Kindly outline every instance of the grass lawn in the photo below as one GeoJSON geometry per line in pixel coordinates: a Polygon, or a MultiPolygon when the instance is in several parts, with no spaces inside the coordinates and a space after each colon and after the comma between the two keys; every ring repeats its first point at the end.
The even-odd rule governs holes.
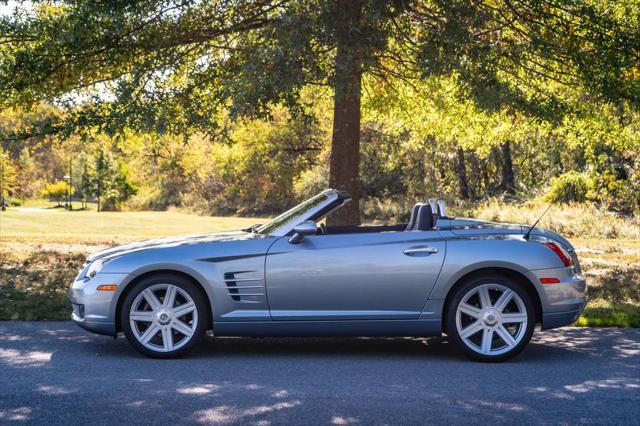
{"type": "Polygon", "coordinates": [[[46,208],[39,205],[9,209],[0,214],[0,247],[18,249],[18,251],[29,250],[36,244],[44,248],[59,246],[67,246],[72,249],[78,246],[111,245],[151,238],[185,234],[202,233],[245,228],[264,221],[264,219],[252,218],[198,216],[176,212],[98,212],[94,210],[84,211],[66,211],[60,208],[46,208]]]}
{"type": "MultiPolygon", "coordinates": [[[[66,298],[66,289],[89,253],[109,246],[150,238],[238,229],[262,222],[266,219],[229,217],[209,217],[186,214],[175,211],[163,212],[98,212],[94,210],[69,212],[46,203],[32,202],[19,208],[12,208],[0,213],[0,302],[0,319],[67,319],[69,310],[66,298]]],[[[577,250],[589,285],[589,303],[587,309],[575,325],[582,326],[607,326],[640,327],[640,241],[634,236],[630,238],[570,238],[577,250]]]]}

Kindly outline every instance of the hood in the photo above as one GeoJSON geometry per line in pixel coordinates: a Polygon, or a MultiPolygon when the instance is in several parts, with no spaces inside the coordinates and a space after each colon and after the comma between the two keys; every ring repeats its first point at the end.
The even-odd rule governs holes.
{"type": "Polygon", "coordinates": [[[148,240],[117,246],[94,253],[86,260],[91,261],[106,258],[111,258],[122,255],[143,250],[172,247],[184,245],[198,244],[216,242],[233,241],[265,238],[260,234],[243,231],[228,231],[224,232],[178,236],[148,240]]]}

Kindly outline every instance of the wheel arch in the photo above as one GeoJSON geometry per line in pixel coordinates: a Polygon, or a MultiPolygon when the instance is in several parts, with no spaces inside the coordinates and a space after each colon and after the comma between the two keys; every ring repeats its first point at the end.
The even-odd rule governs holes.
{"type": "Polygon", "coordinates": [[[443,328],[446,321],[447,309],[456,290],[469,280],[478,277],[489,275],[501,275],[521,283],[531,298],[534,305],[536,318],[536,323],[542,322],[542,302],[534,283],[524,274],[516,270],[504,267],[492,267],[494,266],[475,269],[466,273],[457,279],[453,285],[449,289],[447,293],[442,307],[443,311],[442,317],[443,328]]]}
{"type": "Polygon", "coordinates": [[[196,278],[191,274],[184,271],[168,268],[164,268],[162,269],[150,270],[136,276],[130,281],[126,285],[124,289],[119,296],[116,305],[115,313],[116,333],[122,331],[122,326],[120,318],[122,305],[126,297],[134,286],[142,280],[155,275],[166,274],[178,276],[191,282],[199,288],[203,295],[207,306],[208,324],[207,330],[212,329],[213,323],[212,319],[213,315],[212,307],[209,293],[206,290],[204,285],[196,278]]]}

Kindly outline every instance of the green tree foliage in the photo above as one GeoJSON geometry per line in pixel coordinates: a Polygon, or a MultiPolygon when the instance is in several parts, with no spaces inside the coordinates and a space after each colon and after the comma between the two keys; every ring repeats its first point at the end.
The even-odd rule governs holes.
{"type": "Polygon", "coordinates": [[[582,202],[586,201],[593,186],[591,179],[587,175],[573,171],[570,171],[559,176],[553,179],[548,192],[545,198],[549,201],[555,203],[582,202]]]}
{"type": "MultiPolygon", "coordinates": [[[[329,183],[354,193],[354,204],[342,210],[344,223],[357,222],[359,181],[362,78],[371,78],[387,88],[393,79],[452,78],[457,81],[457,96],[498,117],[505,117],[497,131],[507,133],[533,117],[560,122],[571,107],[573,94],[604,102],[639,104],[640,11],[637,0],[474,1],[340,0],[282,2],[278,0],[177,2],[155,0],[107,2],[72,0],[60,2],[37,2],[0,19],[0,106],[32,105],[45,101],[66,105],[66,114],[60,119],[22,129],[21,134],[34,135],[33,127],[72,135],[79,129],[98,129],[112,135],[127,128],[139,133],[188,135],[197,132],[216,138],[222,130],[221,117],[268,117],[275,104],[285,105],[296,116],[308,116],[309,108],[301,94],[310,84],[332,88],[334,100],[329,183]]],[[[508,139],[495,148],[501,157],[502,188],[508,192],[517,191],[511,156],[516,143],[508,139]]],[[[462,176],[465,146],[457,158],[462,176]]]]}
{"type": "Polygon", "coordinates": [[[0,146],[0,173],[2,173],[1,179],[0,198],[0,208],[2,203],[8,204],[10,198],[18,192],[20,183],[18,179],[14,163],[8,153],[4,152],[0,146]]]}
{"type": "Polygon", "coordinates": [[[65,199],[68,195],[69,186],[67,182],[63,181],[58,181],[56,182],[50,183],[45,186],[41,193],[41,197],[49,199],[54,200],[60,205],[65,199]]]}
{"type": "Polygon", "coordinates": [[[318,123],[292,118],[285,110],[274,110],[271,120],[240,120],[228,128],[228,140],[213,142],[201,135],[195,135],[186,142],[182,139],[168,135],[149,134],[141,135],[128,134],[119,144],[125,156],[131,159],[128,163],[132,178],[141,183],[139,192],[131,202],[133,207],[160,209],[175,205],[218,214],[272,214],[297,201],[292,186],[298,175],[318,161],[319,153],[326,144],[327,135],[318,123]]]}
{"type": "Polygon", "coordinates": [[[106,153],[103,149],[98,149],[95,154],[90,160],[90,170],[86,177],[87,181],[85,185],[88,190],[88,195],[95,197],[98,204],[98,211],[105,210],[114,210],[118,208],[119,204],[126,201],[136,193],[137,189],[127,176],[125,168],[113,161],[110,154],[106,153]]]}
{"type": "Polygon", "coordinates": [[[92,179],[88,165],[86,161],[83,161],[81,168],[80,183],[76,186],[76,190],[78,191],[81,198],[82,206],[83,210],[87,208],[88,197],[89,197],[92,191],[92,179]]]}

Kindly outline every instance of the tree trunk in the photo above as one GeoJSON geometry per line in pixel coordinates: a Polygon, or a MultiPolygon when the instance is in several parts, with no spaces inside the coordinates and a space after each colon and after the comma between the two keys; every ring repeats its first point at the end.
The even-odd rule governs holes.
{"type": "Polygon", "coordinates": [[[97,211],[100,212],[101,210],[101,183],[102,182],[98,181],[97,190],[97,211]]]}
{"type": "Polygon", "coordinates": [[[491,194],[491,181],[489,175],[488,168],[487,159],[483,159],[481,163],[481,169],[484,188],[484,196],[485,198],[489,198],[491,194]]]}
{"type": "Polygon", "coordinates": [[[458,148],[456,154],[455,170],[459,180],[460,196],[464,199],[469,199],[469,191],[468,180],[466,170],[466,164],[464,151],[462,148],[458,148]]]}
{"type": "Polygon", "coordinates": [[[501,146],[502,160],[502,188],[506,193],[511,194],[515,193],[516,188],[515,181],[511,151],[511,145],[509,141],[505,141],[501,146]]]}
{"type": "Polygon", "coordinates": [[[359,203],[360,199],[359,167],[360,157],[359,145],[360,141],[360,113],[361,93],[362,59],[361,49],[359,41],[359,30],[362,4],[362,0],[338,0],[336,37],[337,49],[334,81],[334,113],[331,151],[329,184],[333,188],[347,192],[353,200],[328,219],[328,225],[339,226],[360,225],[359,203]]]}
{"type": "Polygon", "coordinates": [[[476,200],[478,198],[478,194],[481,189],[482,185],[481,180],[481,169],[478,158],[474,151],[469,152],[470,175],[470,179],[468,179],[469,191],[470,196],[472,200],[476,200]]]}

